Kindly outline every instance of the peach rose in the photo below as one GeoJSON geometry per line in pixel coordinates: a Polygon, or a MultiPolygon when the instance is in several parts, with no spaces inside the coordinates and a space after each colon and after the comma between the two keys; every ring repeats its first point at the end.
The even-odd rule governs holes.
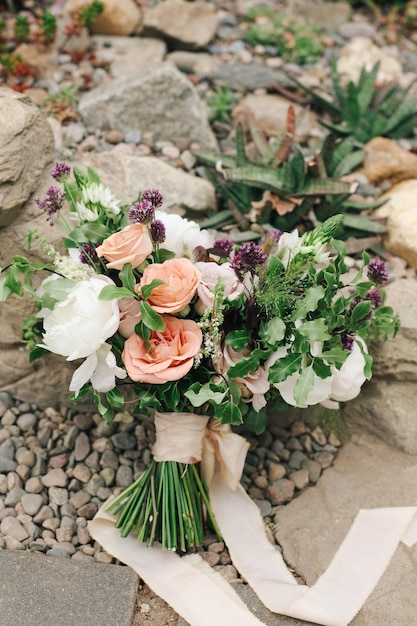
{"type": "Polygon", "coordinates": [[[163,384],[168,381],[180,380],[192,368],[194,357],[199,350],[202,340],[202,332],[196,323],[192,320],[180,319],[167,315],[164,317],[165,329],[161,332],[152,331],[149,340],[151,348],[147,349],[145,341],[136,334],[132,334],[126,341],[122,355],[122,360],[131,379],[136,382],[155,384],[163,384]]]}
{"type": "Polygon", "coordinates": [[[97,249],[97,253],[99,257],[104,257],[108,261],[107,268],[121,270],[125,264],[130,263],[133,268],[139,267],[153,251],[153,245],[145,225],[140,223],[136,223],[128,226],[104,240],[102,244],[97,249]]]}
{"type": "Polygon", "coordinates": [[[163,264],[152,264],[145,268],[140,284],[135,287],[139,293],[142,286],[149,284],[155,279],[159,279],[165,282],[155,288],[148,299],[149,303],[156,312],[161,313],[176,313],[185,308],[196,294],[201,277],[201,272],[196,268],[192,262],[185,258],[176,258],[165,261],[163,264]]]}
{"type": "Polygon", "coordinates": [[[118,304],[120,313],[120,318],[118,331],[122,337],[127,338],[133,333],[136,325],[141,321],[140,306],[139,301],[134,298],[125,297],[118,300],[118,304]]]}

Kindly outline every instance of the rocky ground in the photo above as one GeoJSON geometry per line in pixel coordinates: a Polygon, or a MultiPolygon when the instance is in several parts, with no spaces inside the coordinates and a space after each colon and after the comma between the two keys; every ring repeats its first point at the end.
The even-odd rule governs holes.
{"type": "MultiPolygon", "coordinates": [[[[399,32],[386,15],[378,21],[365,11],[352,11],[348,3],[299,0],[278,3],[282,9],[303,14],[324,29],[324,53],[316,63],[304,65],[282,60],[273,46],[250,46],[244,39],[243,14],[256,0],[218,0],[188,19],[193,26],[174,35],[155,12],[159,3],[133,5],[148,29],[128,33],[120,30],[113,36],[85,33],[59,54],[23,43],[18,52],[36,66],[38,74],[25,85],[25,93],[43,110],[53,133],[56,159],[96,167],[105,182],[114,183],[118,194],[129,192],[132,199],[139,174],[151,167],[135,158],[154,156],[162,169],[168,206],[202,216],[216,207],[215,197],[194,154],[195,148],[220,148],[223,152],[234,151],[234,129],[233,120],[206,120],[210,110],[205,100],[216,90],[226,86],[237,94],[234,120],[243,104],[254,113],[267,134],[272,136],[282,129],[292,84],[286,74],[291,73],[309,86],[330,92],[329,59],[332,54],[346,58],[345,75],[355,78],[364,58],[381,61],[382,80],[397,80],[406,87],[415,76],[417,65],[417,31],[399,32]],[[140,105],[144,120],[140,129],[134,114],[140,105]],[[86,54],[76,56],[76,50],[87,50],[86,54]],[[169,59],[169,67],[156,64],[169,59]],[[167,108],[157,106],[162,98],[167,108]]],[[[135,420],[128,412],[121,412],[110,429],[97,414],[27,402],[21,394],[0,393],[0,549],[38,551],[48,555],[85,562],[112,563],[112,558],[90,539],[86,525],[106,499],[129,485],[150,462],[153,431],[151,422],[135,420]]],[[[242,482],[261,510],[270,542],[278,544],[277,521],[284,506],[317,482],[324,471],[332,465],[342,443],[337,436],[294,414],[290,421],[271,423],[263,436],[252,437],[242,482]]],[[[386,156],[383,166],[373,152],[358,176],[360,197],[374,199],[393,187],[399,168],[410,185],[410,199],[415,192],[417,161],[412,141],[384,144],[382,151],[386,156]]],[[[182,623],[146,586],[139,593],[134,625],[150,622],[160,625],[182,623]]],[[[223,544],[208,536],[203,552],[204,558],[234,584],[243,584],[223,544]]],[[[387,257],[394,275],[415,281],[417,250],[410,245],[401,257],[396,247],[387,257]]],[[[299,128],[298,139],[309,146],[324,132],[310,112],[299,128]]],[[[58,3],[51,8],[62,15],[64,6],[58,3]]]]}

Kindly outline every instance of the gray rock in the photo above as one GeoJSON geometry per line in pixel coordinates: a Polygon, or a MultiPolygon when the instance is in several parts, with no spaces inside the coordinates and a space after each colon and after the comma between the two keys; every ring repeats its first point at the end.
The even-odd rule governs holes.
{"type": "Polygon", "coordinates": [[[327,30],[334,31],[341,25],[348,21],[352,13],[352,9],[349,3],[342,0],[337,2],[337,10],[335,10],[335,6],[333,2],[325,1],[318,3],[307,0],[289,0],[289,8],[297,15],[302,15],[305,20],[313,23],[327,30]]]}
{"type": "Polygon", "coordinates": [[[65,505],[68,501],[68,493],[66,489],[57,487],[50,487],[48,490],[49,499],[50,503],[55,504],[59,506],[65,505]]]}
{"type": "Polygon", "coordinates": [[[143,24],[143,33],[148,36],[156,36],[166,40],[173,48],[188,49],[196,49],[205,48],[214,36],[219,20],[219,15],[214,4],[198,1],[190,3],[183,0],[164,0],[145,12],[143,24]]]}
{"type": "Polygon", "coordinates": [[[49,471],[46,475],[41,478],[43,485],[47,487],[65,487],[68,483],[68,477],[64,471],[60,468],[56,468],[49,471]]]}
{"type": "Polygon", "coordinates": [[[137,74],[138,70],[142,70],[147,69],[151,66],[162,62],[166,54],[166,43],[160,39],[140,37],[126,37],[99,35],[94,35],[91,40],[97,44],[96,56],[99,61],[103,61],[110,62],[110,72],[113,77],[117,78],[131,74],[137,74]]]}
{"type": "Polygon", "coordinates": [[[26,432],[33,429],[36,425],[38,420],[36,416],[34,414],[30,413],[24,413],[19,416],[17,420],[17,424],[22,431],[26,432]]]}
{"type": "Polygon", "coordinates": [[[240,91],[254,91],[257,89],[266,89],[272,84],[277,84],[283,87],[293,87],[293,82],[284,74],[262,65],[235,63],[235,64],[223,63],[214,69],[211,78],[215,84],[228,87],[233,90],[240,91]]]}
{"type": "Polygon", "coordinates": [[[24,494],[21,499],[21,502],[24,510],[27,514],[32,516],[36,515],[39,511],[43,503],[43,497],[39,494],[24,494]]]}
{"type": "Polygon", "coordinates": [[[164,200],[162,210],[167,211],[181,209],[201,212],[216,209],[216,200],[214,188],[210,182],[167,164],[155,157],[143,157],[124,155],[113,151],[102,153],[84,155],[83,159],[76,163],[82,169],[89,166],[97,171],[103,183],[109,186],[117,197],[124,203],[130,203],[137,197],[138,191],[148,188],[158,188],[163,196],[164,200]]]}
{"type": "Polygon", "coordinates": [[[5,87],[0,87],[0,117],[2,121],[0,132],[0,228],[7,226],[15,220],[21,208],[36,188],[43,172],[52,163],[54,152],[54,147],[52,133],[43,115],[31,99],[25,96],[5,87]]]}
{"type": "Polygon", "coordinates": [[[294,494],[295,487],[293,481],[283,478],[273,482],[268,488],[267,493],[269,498],[273,506],[282,504],[291,500],[294,494]]]}
{"type": "Polygon", "coordinates": [[[23,541],[29,537],[29,535],[18,520],[14,517],[5,517],[2,521],[0,527],[1,532],[6,536],[8,535],[19,542],[23,541]]]}
{"type": "Polygon", "coordinates": [[[172,63],[162,63],[134,76],[123,77],[89,91],[80,99],[79,110],[86,126],[106,130],[117,130],[123,133],[133,130],[152,132],[155,140],[170,140],[181,149],[187,148],[192,142],[196,142],[203,148],[215,149],[217,144],[208,122],[206,112],[196,90],[187,78],[172,63]]]}
{"type": "Polygon", "coordinates": [[[130,433],[122,431],[113,435],[111,439],[115,447],[121,450],[129,450],[135,448],[137,444],[136,437],[130,433]]]}
{"type": "Polygon", "coordinates": [[[85,459],[88,455],[90,451],[90,443],[88,435],[84,432],[80,432],[75,440],[74,457],[76,461],[81,461],[85,459]]]}
{"type": "Polygon", "coordinates": [[[374,359],[373,370],[373,378],[363,386],[361,394],[344,407],[343,414],[348,421],[358,424],[380,437],[388,443],[410,454],[417,454],[417,424],[415,418],[415,391],[417,383],[417,282],[413,279],[396,279],[385,287],[387,295],[387,304],[392,306],[400,316],[401,327],[396,337],[384,343],[373,344],[371,352],[374,359]]]}
{"type": "Polygon", "coordinates": [[[5,505],[8,506],[13,507],[21,501],[21,497],[25,495],[25,491],[21,488],[20,487],[16,487],[11,489],[10,489],[4,501],[5,505]]]}
{"type": "Polygon", "coordinates": [[[122,487],[127,487],[131,485],[133,481],[133,475],[132,468],[128,466],[122,465],[118,468],[116,475],[116,485],[122,487]]]}
{"type": "Polygon", "coordinates": [[[0,457],[1,457],[12,460],[13,462],[15,455],[15,447],[12,440],[9,438],[4,441],[4,442],[0,444],[0,457]]]}

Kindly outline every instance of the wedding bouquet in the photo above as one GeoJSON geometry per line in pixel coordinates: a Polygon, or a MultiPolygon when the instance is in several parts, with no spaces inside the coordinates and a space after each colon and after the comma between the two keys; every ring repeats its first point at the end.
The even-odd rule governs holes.
{"type": "MultiPolygon", "coordinates": [[[[64,228],[63,253],[39,239],[50,260],[38,265],[19,255],[0,275],[0,300],[27,291],[36,302],[37,313],[23,325],[32,360],[51,352],[81,363],[75,370],[69,388],[75,400],[91,393],[100,414],[110,423],[115,411],[125,404],[124,390],[133,390],[136,401],[134,413],[154,416],[157,436],[152,461],[141,477],[109,504],[124,537],[132,531],[141,542],[160,542],[164,549],[183,551],[202,544],[206,523],[220,535],[211,508],[207,485],[219,460],[216,430],[231,436],[230,426],[244,423],[259,435],[266,427],[268,410],[290,406],[305,407],[319,403],[330,409],[357,396],[365,380],[371,377],[372,359],[367,350],[371,342],[395,333],[400,323],[392,308],[385,306],[381,285],[389,278],[384,262],[364,254],[360,271],[348,282],[345,244],[335,238],[342,217],[334,216],[312,231],[301,234],[269,230],[258,243],[249,242],[239,245],[200,229],[195,222],[160,211],[164,201],[158,190],[147,189],[129,206],[122,206],[93,170],[71,172],[67,164],[57,163],[51,174],[64,187],[50,186],[44,199],[35,200],[50,222],[64,228]],[[49,273],[37,288],[31,280],[34,274],[41,271],[49,273]],[[201,462],[203,445],[212,450],[201,462]]],[[[241,469],[248,446],[236,446],[231,456],[241,469]]]]}

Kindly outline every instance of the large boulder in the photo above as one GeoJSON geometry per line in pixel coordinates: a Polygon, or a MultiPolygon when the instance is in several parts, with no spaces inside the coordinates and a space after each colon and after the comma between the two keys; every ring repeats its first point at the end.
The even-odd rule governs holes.
{"type": "Polygon", "coordinates": [[[214,4],[207,2],[188,2],[184,0],[166,0],[149,9],[144,13],[143,28],[143,34],[150,36],[162,37],[171,47],[183,49],[198,49],[205,48],[214,36],[219,19],[219,14],[214,4]]]}
{"type": "Polygon", "coordinates": [[[395,185],[385,194],[380,198],[388,201],[375,212],[378,217],[386,218],[387,233],[384,237],[384,245],[390,252],[404,259],[415,269],[417,269],[417,179],[406,180],[395,185]]]}
{"type": "Polygon", "coordinates": [[[371,353],[374,359],[372,380],[363,386],[361,394],[354,400],[345,405],[343,413],[347,420],[360,425],[381,438],[388,444],[396,447],[409,454],[417,454],[417,422],[415,408],[415,392],[417,385],[417,279],[404,279],[395,280],[387,286],[387,304],[391,305],[401,318],[401,327],[396,337],[386,342],[372,344],[371,353]]]}
{"type": "Polygon", "coordinates": [[[46,167],[52,164],[54,156],[54,149],[53,136],[47,121],[36,105],[27,97],[5,87],[0,87],[0,228],[7,226],[17,219],[21,208],[36,188],[46,167]]]}
{"type": "Polygon", "coordinates": [[[98,61],[110,63],[110,72],[112,77],[117,78],[133,74],[137,74],[139,69],[143,71],[151,66],[162,62],[166,54],[166,45],[162,40],[158,39],[138,37],[127,37],[107,35],[93,35],[91,39],[96,48],[96,56],[98,61]]]}
{"type": "Polygon", "coordinates": [[[362,167],[360,171],[365,175],[371,184],[376,185],[382,182],[389,182],[393,184],[412,178],[417,178],[417,156],[401,147],[397,141],[382,137],[375,137],[364,146],[365,156],[362,167]]]}
{"type": "Polygon", "coordinates": [[[401,62],[397,54],[393,52],[392,47],[375,45],[371,39],[364,37],[353,37],[346,46],[340,50],[340,55],[337,62],[337,71],[341,75],[342,81],[346,83],[350,81],[356,83],[359,79],[364,63],[368,71],[378,63],[380,64],[377,76],[377,80],[378,84],[385,84],[391,81],[400,82],[404,81],[401,62]]]}
{"type": "Polygon", "coordinates": [[[193,142],[197,142],[201,148],[214,149],[218,146],[208,122],[207,113],[196,89],[187,78],[172,63],[162,63],[144,71],[138,71],[137,76],[131,75],[120,78],[90,91],[80,99],[79,110],[86,126],[106,130],[117,130],[124,133],[135,130],[152,134],[154,141],[169,140],[183,150],[193,142]]]}

